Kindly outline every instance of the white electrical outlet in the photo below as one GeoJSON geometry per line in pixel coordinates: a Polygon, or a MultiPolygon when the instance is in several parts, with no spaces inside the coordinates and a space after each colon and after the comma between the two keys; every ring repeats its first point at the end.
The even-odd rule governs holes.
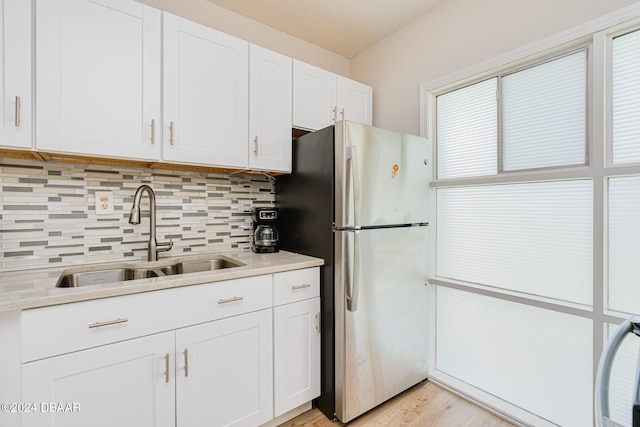
{"type": "Polygon", "coordinates": [[[114,213],[114,208],[113,191],[95,191],[95,209],[97,215],[105,215],[114,213]]]}

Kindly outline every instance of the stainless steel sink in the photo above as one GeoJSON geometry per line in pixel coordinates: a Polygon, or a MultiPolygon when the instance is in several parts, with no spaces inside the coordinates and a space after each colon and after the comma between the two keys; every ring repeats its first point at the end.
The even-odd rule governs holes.
{"type": "Polygon", "coordinates": [[[215,258],[213,259],[183,261],[165,267],[161,269],[167,275],[192,273],[197,272],[211,271],[242,266],[245,264],[223,258],[215,258]]]}
{"type": "Polygon", "coordinates": [[[166,274],[159,270],[152,270],[128,268],[113,268],[109,269],[92,271],[80,271],[63,273],[56,284],[56,287],[66,288],[117,282],[139,279],[164,276],[166,274]]]}
{"type": "Polygon", "coordinates": [[[122,282],[139,279],[212,271],[243,266],[242,262],[223,256],[205,256],[201,255],[187,258],[168,260],[161,262],[133,264],[123,264],[101,268],[96,266],[78,267],[68,269],[63,272],[56,283],[56,287],[64,288],[122,282]]]}

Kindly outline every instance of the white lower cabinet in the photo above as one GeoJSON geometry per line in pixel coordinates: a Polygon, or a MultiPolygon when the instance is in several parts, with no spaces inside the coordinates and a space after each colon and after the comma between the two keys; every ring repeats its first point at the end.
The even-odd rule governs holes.
{"type": "Polygon", "coordinates": [[[269,309],[182,329],[176,332],[176,350],[177,426],[184,427],[227,426],[257,426],[273,418],[273,389],[271,308],[269,309]]]}
{"type": "Polygon", "coordinates": [[[23,415],[23,427],[58,426],[93,426],[169,427],[176,425],[183,427],[215,426],[257,426],[273,418],[271,309],[268,309],[168,332],[121,342],[29,363],[23,366],[23,402],[36,402],[36,413],[23,415]],[[60,404],[66,407],[61,411],[60,404]]]}
{"type": "Polygon", "coordinates": [[[153,427],[175,426],[175,384],[173,372],[174,332],[167,332],[67,354],[24,364],[23,369],[23,402],[35,405],[31,411],[23,413],[22,427],[64,426],[69,427],[107,427],[120,426],[153,427]]]}
{"type": "Polygon", "coordinates": [[[274,413],[276,417],[319,396],[320,390],[320,298],[311,299],[276,307],[274,311],[274,413]]]}
{"type": "Polygon", "coordinates": [[[277,417],[319,396],[320,392],[320,349],[321,333],[319,286],[319,268],[312,268],[274,274],[274,415],[277,417]]]}
{"type": "Polygon", "coordinates": [[[23,411],[21,427],[114,427],[160,427],[241,426],[254,427],[271,421],[275,417],[308,403],[320,394],[319,268],[310,268],[286,272],[61,305],[23,311],[20,317],[22,368],[21,402],[34,405],[23,411]]]}

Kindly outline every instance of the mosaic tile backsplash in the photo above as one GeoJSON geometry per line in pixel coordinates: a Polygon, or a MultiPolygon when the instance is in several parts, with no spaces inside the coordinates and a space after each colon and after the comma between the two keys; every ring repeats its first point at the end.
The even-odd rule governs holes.
{"type": "Polygon", "coordinates": [[[128,221],[135,191],[142,183],[151,186],[156,194],[157,242],[173,241],[172,256],[188,253],[214,252],[228,250],[250,250],[251,212],[253,207],[273,206],[275,197],[273,181],[265,177],[231,176],[193,172],[124,168],[109,166],[83,165],[0,158],[0,272],[87,263],[146,259],[149,230],[149,199],[145,193],[142,199],[140,225],[130,225],[128,221]],[[114,214],[97,215],[95,207],[95,191],[113,191],[114,214]]]}

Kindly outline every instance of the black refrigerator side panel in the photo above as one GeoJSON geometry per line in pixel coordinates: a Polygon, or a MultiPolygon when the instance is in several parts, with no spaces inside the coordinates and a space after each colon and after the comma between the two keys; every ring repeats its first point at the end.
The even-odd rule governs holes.
{"type": "Polygon", "coordinates": [[[325,263],[321,270],[321,280],[320,284],[322,320],[321,355],[321,396],[313,403],[332,420],[335,412],[335,392],[334,388],[335,376],[334,355],[335,349],[334,336],[334,288],[333,284],[334,266],[333,228],[334,218],[334,126],[305,135],[293,141],[293,157],[292,174],[276,177],[276,205],[279,209],[279,248],[324,259],[325,263]]]}

